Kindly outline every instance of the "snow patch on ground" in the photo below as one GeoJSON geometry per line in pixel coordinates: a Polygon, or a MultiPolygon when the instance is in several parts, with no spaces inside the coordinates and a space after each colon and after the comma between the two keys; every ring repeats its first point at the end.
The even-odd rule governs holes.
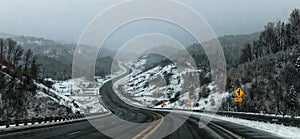
{"type": "Polygon", "coordinates": [[[81,109],[85,112],[83,113],[90,113],[105,112],[107,111],[101,104],[99,100],[99,96],[68,96],[71,98],[75,100],[82,105],[81,109]]]}
{"type": "Polygon", "coordinates": [[[44,80],[50,81],[54,83],[52,86],[53,89],[51,91],[60,96],[61,96],[67,100],[71,100],[76,102],[78,105],[81,112],[86,113],[92,113],[105,112],[107,111],[103,106],[101,99],[101,97],[99,94],[99,89],[107,82],[115,78],[127,70],[125,69],[121,69],[120,71],[116,72],[112,75],[109,75],[104,78],[96,76],[95,78],[95,82],[91,82],[86,80],[83,78],[71,79],[63,81],[58,81],[50,79],[46,79],[44,80]]]}
{"type": "Polygon", "coordinates": [[[80,105],[80,104],[66,96],[60,93],[59,93],[53,89],[51,88],[49,88],[42,84],[37,82],[35,82],[36,86],[37,86],[39,91],[38,91],[40,96],[44,96],[47,97],[52,96],[49,98],[54,99],[55,96],[60,105],[64,105],[71,108],[71,109],[73,113],[80,112],[81,112],[80,107],[79,109],[80,105]],[[48,94],[40,92],[42,91],[40,90],[46,90],[46,91],[48,94]]]}
{"type": "Polygon", "coordinates": [[[270,123],[261,122],[257,121],[252,121],[238,118],[221,116],[219,115],[215,115],[204,113],[200,113],[199,115],[207,116],[210,117],[214,117],[214,118],[230,122],[246,126],[262,130],[276,134],[284,138],[290,138],[299,139],[300,135],[300,128],[288,126],[276,124],[270,123]]]}

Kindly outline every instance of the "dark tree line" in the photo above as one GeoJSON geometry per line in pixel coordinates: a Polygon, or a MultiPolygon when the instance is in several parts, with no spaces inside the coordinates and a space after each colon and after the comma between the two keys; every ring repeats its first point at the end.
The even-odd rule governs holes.
{"type": "Polygon", "coordinates": [[[276,23],[271,22],[266,25],[264,30],[261,33],[258,40],[254,41],[251,45],[250,43],[245,44],[240,61],[242,63],[248,62],[254,59],[261,57],[284,50],[284,51],[288,49],[292,49],[296,47],[300,44],[300,10],[298,9],[294,9],[290,15],[289,21],[290,22],[286,23],[280,21],[276,23]]]}
{"type": "Polygon", "coordinates": [[[250,43],[245,44],[241,52],[240,63],[237,67],[229,70],[228,75],[226,89],[232,92],[238,87],[242,87],[246,93],[243,96],[243,102],[239,104],[233,102],[234,95],[233,94],[223,102],[222,110],[235,111],[271,113],[283,115],[290,115],[293,117],[300,114],[300,79],[300,21],[300,9],[296,9],[291,12],[288,23],[280,21],[276,23],[268,23],[260,34],[258,39],[250,43]]]}
{"type": "Polygon", "coordinates": [[[14,70],[15,74],[18,75],[24,75],[33,78],[37,78],[38,76],[39,69],[39,65],[37,62],[37,56],[34,55],[31,49],[26,50],[26,51],[15,41],[9,38],[10,39],[0,39],[0,63],[3,65],[8,66],[6,67],[10,70],[14,70]]]}

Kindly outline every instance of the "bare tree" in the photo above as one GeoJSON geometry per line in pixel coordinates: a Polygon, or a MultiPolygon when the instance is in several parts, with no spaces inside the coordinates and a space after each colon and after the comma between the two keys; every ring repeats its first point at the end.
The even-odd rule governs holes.
{"type": "Polygon", "coordinates": [[[38,76],[39,68],[39,64],[37,62],[37,56],[33,56],[31,63],[30,72],[30,73],[33,78],[37,78],[38,76]]]}
{"type": "Polygon", "coordinates": [[[14,40],[10,39],[5,40],[7,41],[7,62],[11,64],[12,64],[11,57],[12,59],[12,54],[17,44],[14,40]]]}
{"type": "Polygon", "coordinates": [[[33,56],[33,53],[31,49],[29,49],[25,52],[24,56],[24,60],[23,58],[24,62],[24,71],[27,72],[28,71],[29,63],[30,65],[30,60],[33,56]]]}
{"type": "Polygon", "coordinates": [[[24,51],[22,47],[19,45],[17,45],[14,50],[13,57],[13,63],[12,63],[16,68],[18,65],[19,60],[21,60],[21,56],[22,56],[24,51]]]}

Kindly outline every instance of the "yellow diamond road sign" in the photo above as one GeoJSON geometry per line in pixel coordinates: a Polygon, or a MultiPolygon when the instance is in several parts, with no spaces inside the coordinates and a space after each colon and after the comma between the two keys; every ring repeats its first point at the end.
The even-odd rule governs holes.
{"type": "Polygon", "coordinates": [[[234,91],[234,92],[237,97],[241,97],[244,93],[242,89],[240,88],[239,88],[234,91]]]}

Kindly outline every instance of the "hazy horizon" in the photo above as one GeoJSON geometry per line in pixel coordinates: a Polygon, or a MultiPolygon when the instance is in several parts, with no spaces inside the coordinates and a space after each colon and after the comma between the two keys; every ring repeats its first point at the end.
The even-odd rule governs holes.
{"type": "MultiPolygon", "coordinates": [[[[88,1],[80,0],[75,1],[69,0],[63,0],[58,2],[50,0],[45,0],[41,1],[37,0],[30,0],[26,1],[18,0],[1,0],[0,5],[5,5],[0,10],[0,32],[28,36],[41,37],[58,41],[73,42],[77,42],[82,32],[91,20],[106,9],[123,0],[111,0],[107,1],[101,0],[92,0],[88,1]]],[[[245,1],[231,0],[223,0],[225,1],[214,0],[210,1],[204,0],[197,1],[193,0],[179,0],[179,1],[188,5],[200,13],[208,22],[212,27],[218,36],[254,33],[263,30],[264,25],[268,22],[287,21],[291,11],[296,8],[300,8],[300,1],[294,0],[288,0],[284,1],[280,0],[266,0],[262,1],[258,0],[245,1]]],[[[189,43],[192,41],[182,30],[177,27],[173,27],[168,24],[158,22],[148,21],[147,22],[133,23],[135,26],[139,26],[144,29],[142,31],[132,30],[136,28],[130,25],[121,29],[114,35],[119,39],[113,38],[107,42],[110,45],[118,45],[133,36],[142,33],[152,32],[153,30],[173,36],[175,38],[183,38],[184,44],[189,43]],[[126,36],[122,35],[126,31],[126,36]],[[116,40],[120,42],[112,42],[116,40]]]]}

